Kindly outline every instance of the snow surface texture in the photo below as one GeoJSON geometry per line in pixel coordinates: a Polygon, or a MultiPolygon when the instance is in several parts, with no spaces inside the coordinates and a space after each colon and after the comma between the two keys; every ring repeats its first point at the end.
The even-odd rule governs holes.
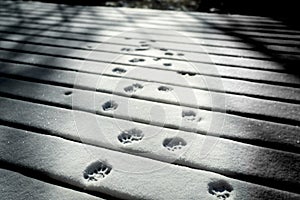
{"type": "MultiPolygon", "coordinates": [[[[96,93],[89,91],[85,91],[60,87],[22,81],[14,80],[6,78],[0,78],[1,82],[0,91],[7,94],[45,102],[49,104],[56,104],[75,109],[82,110],[107,116],[113,116],[117,118],[122,118],[162,126],[176,128],[183,130],[209,134],[210,135],[215,135],[227,138],[257,140],[263,142],[275,143],[279,146],[284,145],[290,146],[294,148],[299,148],[300,144],[299,127],[279,124],[258,120],[240,117],[232,115],[199,110],[192,108],[136,99],[102,93],[96,93]],[[25,91],[33,91],[29,93],[25,91]],[[11,87],[12,84],[16,87],[11,87]]],[[[160,92],[162,97],[166,92],[160,92]]]]}
{"type": "MultiPolygon", "coordinates": [[[[234,77],[232,78],[240,77],[244,79],[273,82],[278,83],[299,84],[299,80],[294,76],[289,74],[266,71],[260,71],[244,68],[230,68],[220,65],[215,66],[220,74],[221,75],[227,77],[234,77]]],[[[232,83],[237,83],[242,84],[245,88],[250,89],[252,93],[261,94],[265,92],[269,95],[276,96],[275,88],[279,89],[280,87],[264,84],[259,84],[245,81],[225,79],[223,80],[226,86],[224,87],[236,92],[243,87],[233,87],[232,83]],[[267,90],[258,90],[259,85],[260,86],[267,90]]],[[[96,63],[97,62],[86,61],[87,65],[83,68],[80,68],[80,62],[73,62],[69,59],[61,59],[61,58],[52,64],[60,67],[84,71],[85,72],[102,73],[107,74],[111,70],[104,70],[107,66],[106,64],[96,63]],[[63,65],[59,60],[68,65],[63,65]]],[[[86,46],[91,46],[95,47],[99,44],[95,43],[80,42],[72,40],[56,39],[35,36],[34,39],[26,38],[30,40],[42,42],[46,44],[55,44],[59,45],[63,42],[65,46],[71,47],[86,46]]],[[[129,49],[123,47],[134,43],[138,44],[140,40],[134,39],[133,38],[129,41],[123,38],[115,38],[122,45],[104,44],[100,45],[104,48],[107,48],[118,53],[124,49],[129,49]]],[[[176,49],[180,52],[184,50],[190,51],[194,44],[181,44],[177,43],[175,44],[163,42],[160,41],[160,45],[166,45],[173,49],[176,49]]],[[[182,65],[169,68],[169,72],[163,71],[162,73],[167,77],[174,77],[178,73],[174,70],[181,70],[192,73],[196,73],[194,69],[179,67],[182,65]],[[169,74],[169,76],[165,75],[169,74]]],[[[203,65],[197,66],[202,73],[212,75],[217,75],[211,70],[212,66],[208,64],[201,64],[203,65]]],[[[228,48],[226,52],[228,53],[233,52],[233,54],[241,54],[239,53],[234,53],[240,51],[247,55],[253,53],[253,51],[241,50],[228,48]]],[[[114,64],[110,67],[125,69],[129,71],[136,68],[132,66],[127,66],[114,64]]],[[[84,36],[76,35],[76,36],[68,34],[64,36],[71,39],[84,38],[84,36]]],[[[223,53],[223,49],[206,46],[206,49],[213,49],[214,52],[223,53]]],[[[50,35],[55,36],[56,32],[51,31],[47,31],[39,34],[46,36],[50,35]]],[[[111,37],[98,37],[97,40],[105,42],[111,37]]],[[[145,68],[145,74],[152,74],[153,71],[149,65],[149,69],[145,68]]],[[[27,54],[23,52],[24,56],[21,56],[20,60],[30,61],[31,60],[25,59],[27,54]]],[[[15,36],[10,34],[5,36],[12,39],[16,39],[15,36]]],[[[1,56],[6,57],[7,52],[1,50],[1,56]]],[[[45,61],[36,59],[35,62],[41,64],[45,61]]],[[[147,76],[147,79],[154,79],[157,81],[156,77],[147,76]]],[[[32,30],[24,29],[23,32],[32,32],[32,30]]],[[[161,58],[154,58],[155,62],[161,60],[161,58]]],[[[126,76],[132,77],[133,74],[126,74],[126,76]]],[[[289,95],[288,98],[296,98],[292,95],[289,95]]],[[[139,55],[145,53],[139,51],[139,55]]],[[[190,54],[190,52],[184,52],[184,54],[190,54]]],[[[115,76],[116,71],[112,70],[115,76]]],[[[172,80],[168,78],[165,80],[169,81],[172,80]]],[[[287,87],[283,87],[281,88],[290,89],[287,87]]],[[[32,57],[36,57],[35,55],[31,55],[32,57]]],[[[19,36],[18,39],[23,36],[19,36]]],[[[47,56],[43,57],[47,59],[47,56]]],[[[196,58],[195,56],[189,56],[196,58]]],[[[124,74],[124,72],[118,74],[124,74]]],[[[138,78],[135,75],[134,78],[138,78]]],[[[140,33],[139,35],[143,37],[140,33]]]]}
{"type": "MultiPolygon", "coordinates": [[[[46,81],[53,81],[58,83],[69,84],[70,86],[74,86],[75,76],[76,78],[75,87],[89,89],[93,91],[97,90],[112,93],[125,95],[129,96],[133,95],[139,98],[155,101],[167,102],[173,104],[178,104],[191,107],[225,111],[259,115],[266,117],[270,116],[278,119],[282,119],[296,123],[300,117],[300,107],[299,105],[262,99],[232,94],[217,93],[212,91],[208,91],[178,86],[169,86],[167,83],[162,85],[173,88],[172,93],[161,94],[163,93],[157,89],[161,86],[161,84],[142,81],[135,81],[127,79],[103,76],[99,79],[99,75],[85,74],[79,74],[75,72],[58,71],[52,69],[47,72],[47,69],[43,69],[34,67],[30,67],[26,70],[34,72],[35,70],[37,72],[25,74],[17,69],[9,68],[0,70],[10,74],[20,74],[23,76],[46,81]],[[134,84],[139,84],[138,88],[130,88],[134,84]],[[224,98],[226,98],[226,109],[224,106],[224,98]],[[51,74],[51,76],[44,76],[44,74],[51,74]],[[94,84],[99,82],[99,85],[94,84]],[[57,75],[53,73],[58,72],[57,75]],[[178,99],[178,94],[180,98],[178,99]]],[[[203,85],[203,88],[207,88],[207,86],[200,77],[194,80],[195,84],[203,85]]],[[[179,82],[185,80],[186,85],[189,85],[191,79],[180,78],[182,76],[172,78],[179,82]]],[[[283,96],[294,96],[298,97],[300,90],[296,90],[291,94],[287,94],[283,93],[283,96]]],[[[159,70],[151,76],[164,78],[164,76],[159,70]]],[[[143,78],[142,71],[140,70],[138,75],[143,78]]],[[[25,70],[26,66],[22,65],[22,70],[25,70]]],[[[282,91],[288,91],[288,89],[282,88],[282,91]]],[[[212,84],[214,80],[206,79],[206,81],[210,80],[212,84]]],[[[278,91],[274,89],[274,93],[278,93],[278,91]]],[[[139,72],[133,71],[134,74],[139,72]]],[[[242,89],[247,91],[247,88],[242,89]]]]}
{"type": "MultiPolygon", "coordinates": [[[[9,184],[0,186],[6,197],[13,199],[23,198],[27,195],[39,199],[50,197],[58,200],[61,192],[80,199],[95,199],[85,191],[97,191],[105,199],[104,193],[127,199],[211,199],[219,200],[242,199],[300,199],[295,188],[300,188],[299,126],[300,79],[288,73],[285,66],[273,61],[269,55],[258,51],[234,36],[213,28],[205,22],[207,14],[185,13],[176,12],[177,17],[173,20],[175,12],[143,11],[145,16],[136,18],[140,11],[128,9],[95,8],[78,12],[75,17],[69,20],[70,10],[64,8],[64,16],[52,11],[58,5],[50,4],[31,3],[16,7],[25,13],[17,27],[13,26],[18,21],[19,13],[3,10],[2,16],[10,19],[1,21],[0,30],[4,39],[0,44],[1,74],[9,78],[0,78],[0,103],[0,163],[6,163],[3,168],[23,172],[23,176],[7,170],[0,170],[4,180],[9,179],[9,184]],[[172,30],[183,31],[195,40],[190,42],[172,30]],[[152,28],[128,32],[132,26],[152,28]],[[50,25],[59,23],[67,21],[67,28],[50,25]],[[27,170],[32,170],[37,173],[25,178],[27,170]],[[104,15],[88,17],[90,11],[104,15]],[[53,181],[54,185],[35,180],[53,181]],[[39,16],[45,12],[51,12],[51,15],[39,16]],[[208,49],[198,49],[203,43],[208,49]],[[66,186],[72,190],[59,187],[55,184],[66,186]],[[158,18],[147,18],[154,13],[158,18]],[[119,64],[106,65],[112,61],[119,64]],[[115,16],[126,15],[126,19],[115,16]],[[209,32],[203,33],[203,28],[209,32]],[[210,54],[209,61],[206,53],[210,54]]],[[[287,40],[279,33],[255,32],[261,21],[268,21],[264,26],[277,26],[283,29],[283,25],[274,23],[275,20],[240,16],[243,24],[253,24],[248,27],[238,27],[248,33],[239,32],[259,41],[266,41],[268,49],[288,53],[300,51],[290,46],[300,38],[296,35],[287,33],[291,40],[287,40]],[[253,23],[252,19],[259,20],[253,23]]],[[[237,27],[231,16],[215,16],[211,19],[218,25],[227,28],[237,27]]]]}
{"type": "Polygon", "coordinates": [[[28,167],[34,170],[47,173],[52,178],[87,190],[98,191],[116,196],[121,198],[132,199],[236,199],[268,199],[272,198],[285,199],[298,199],[300,196],[298,195],[277,190],[228,178],[214,173],[182,167],[131,155],[96,147],[84,145],[66,140],[57,137],[42,135],[1,126],[0,129],[1,138],[0,145],[0,159],[18,166],[24,167],[28,167]],[[161,188],[161,183],[165,183],[163,191],[161,188]],[[9,151],[14,148],[13,152],[9,151]]]}
{"type": "MultiPolygon", "coordinates": [[[[227,67],[204,65],[206,64],[197,65],[197,70],[191,67],[192,62],[168,60],[168,57],[182,60],[183,56],[175,56],[176,53],[166,49],[167,53],[150,50],[144,51],[134,51],[134,54],[138,54],[140,56],[150,56],[154,57],[152,61],[161,62],[161,66],[156,64],[155,62],[150,64],[149,62],[152,58],[142,59],[144,58],[137,58],[133,55],[123,62],[128,62],[131,64],[137,64],[142,63],[143,68],[123,65],[110,65],[87,61],[83,68],[78,68],[81,62],[75,63],[71,59],[63,58],[57,59],[65,62],[57,62],[54,65],[64,68],[68,67],[77,70],[107,75],[107,74],[116,76],[117,75],[130,78],[160,82],[168,84],[175,84],[187,87],[185,82],[177,81],[183,78],[189,81],[189,86],[199,88],[206,89],[207,86],[203,84],[199,84],[201,78],[215,82],[219,78],[202,75],[207,74],[219,75],[214,72],[211,68],[217,68],[221,76],[225,70],[225,75],[228,76],[238,77],[250,74],[256,75],[250,79],[254,79],[267,73],[269,76],[265,75],[262,80],[270,79],[284,81],[285,74],[278,76],[280,74],[273,72],[258,72],[254,70],[238,68],[234,69],[234,70],[227,67]],[[173,66],[168,68],[168,71],[159,69],[165,69],[166,65],[173,66]],[[153,76],[153,74],[160,74],[160,76],[153,76]],[[241,71],[238,75],[234,76],[237,72],[241,71]],[[167,56],[170,54],[175,54],[171,56],[167,56]],[[134,62],[132,61],[140,61],[141,62],[134,62]]],[[[257,96],[270,97],[284,99],[299,100],[299,95],[294,95],[299,93],[299,89],[294,89],[282,86],[276,86],[260,83],[254,83],[250,81],[235,80],[224,78],[222,80],[224,88],[224,91],[257,96]]],[[[120,53],[125,53],[121,50],[126,49],[122,45],[102,44],[100,49],[110,49],[110,51],[115,51],[115,58],[120,53]]],[[[75,53],[76,49],[71,51],[66,49],[63,51],[59,51],[64,55],[73,55],[80,58],[84,58],[88,51],[80,51],[80,53],[75,53]]],[[[50,52],[36,45],[24,45],[24,49],[32,51],[34,46],[35,52],[50,52]]],[[[41,38],[35,37],[35,42],[39,39],[44,43],[51,44],[55,43],[60,44],[57,40],[41,38]]],[[[185,56],[189,58],[199,58],[198,54],[189,52],[185,52],[185,56]]],[[[75,47],[78,44],[73,42],[75,41],[65,40],[64,44],[75,47]]],[[[125,42],[126,46],[134,44],[134,43],[139,44],[140,40],[133,40],[125,42]]],[[[15,42],[3,42],[2,45],[7,48],[12,46],[15,42]]],[[[219,86],[212,84],[210,89],[215,90],[220,90],[219,86]]],[[[297,82],[291,76],[288,82],[297,82]]],[[[42,60],[38,59],[34,61],[42,65],[42,60]]],[[[52,51],[55,55],[58,50],[52,51]]],[[[160,46],[165,44],[160,42],[160,46]]],[[[24,61],[23,56],[20,60],[24,61]]],[[[121,39],[117,38],[118,42],[121,39]]],[[[101,56],[106,56],[107,54],[101,56]]],[[[112,55],[111,53],[107,55],[112,55]]]]}
{"type": "Polygon", "coordinates": [[[190,166],[201,169],[208,169],[230,175],[233,173],[281,181],[288,183],[299,184],[300,157],[296,154],[259,147],[215,137],[200,135],[182,131],[154,126],[118,119],[111,120],[111,117],[96,116],[92,114],[78,111],[74,111],[52,107],[39,105],[21,101],[2,98],[0,98],[0,112],[6,114],[0,116],[2,120],[11,123],[16,123],[35,128],[45,130],[47,133],[74,140],[107,148],[130,153],[133,152],[146,157],[168,162],[173,162],[190,166]],[[76,120],[75,124],[73,116],[76,120]]]}
{"type": "Polygon", "coordinates": [[[30,178],[19,173],[10,171],[8,170],[0,169],[0,182],[1,200],[28,200],[32,199],[41,200],[72,200],[76,199],[93,200],[101,200],[101,198],[92,196],[87,194],[62,187],[36,180],[37,179],[30,178]]]}

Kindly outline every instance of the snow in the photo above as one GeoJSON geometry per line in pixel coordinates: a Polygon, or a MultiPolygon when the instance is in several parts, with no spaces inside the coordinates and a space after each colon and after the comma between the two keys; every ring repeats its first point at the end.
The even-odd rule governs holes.
{"type": "Polygon", "coordinates": [[[22,174],[4,169],[0,169],[0,182],[1,200],[26,200],[30,199],[47,200],[55,200],[53,199],[66,200],[83,199],[92,200],[101,200],[102,198],[95,197],[91,195],[66,188],[37,180],[37,179],[30,178],[22,174]]]}
{"type": "MultiPolygon", "coordinates": [[[[203,199],[207,200],[256,199],[300,199],[299,192],[295,189],[300,187],[299,123],[300,115],[300,91],[298,78],[286,72],[282,63],[272,61],[271,57],[256,50],[252,46],[208,25],[205,21],[212,20],[220,26],[230,28],[233,22],[226,21],[229,16],[190,13],[145,11],[142,18],[139,10],[102,8],[91,8],[81,11],[65,27],[56,25],[62,22],[60,15],[54,13],[39,19],[38,15],[54,9],[55,4],[32,3],[19,3],[18,8],[28,14],[17,27],[12,26],[11,33],[3,33],[0,54],[1,63],[0,96],[0,183],[1,199],[98,199],[102,198],[141,199],[203,199]],[[91,11],[99,13],[110,10],[105,15],[89,17],[91,11]],[[130,20],[117,17],[125,14],[131,16],[130,20]],[[28,21],[24,20],[29,16],[33,17],[28,21]],[[175,15],[180,18],[172,20],[175,15]],[[36,28],[43,31],[36,32],[36,28]]],[[[250,23],[252,27],[244,27],[242,33],[263,42],[293,45],[294,40],[284,40],[285,36],[278,32],[274,40],[272,33],[258,33],[257,29],[263,30],[261,23],[269,20],[256,17],[237,16],[245,26],[250,23]]],[[[2,20],[0,30],[5,32],[6,28],[20,21],[18,13],[9,14],[5,7],[3,17],[10,20],[2,20]]],[[[296,48],[268,45],[270,49],[297,53],[296,48]]],[[[71,16],[73,8],[64,7],[64,17],[71,16]]],[[[277,22],[269,26],[284,27],[277,22]]],[[[289,35],[295,40],[300,37],[289,35]]]]}
{"type": "MultiPolygon", "coordinates": [[[[241,115],[259,115],[262,117],[269,117],[276,118],[277,121],[284,120],[291,124],[297,123],[300,111],[300,106],[296,104],[287,103],[269,100],[259,99],[251,97],[217,92],[194,89],[177,86],[141,81],[136,81],[128,79],[124,79],[119,77],[110,77],[90,74],[53,70],[22,66],[22,70],[16,72],[12,67],[2,70],[9,74],[17,74],[24,77],[28,77],[49,82],[49,81],[62,84],[68,84],[77,88],[84,88],[92,90],[97,90],[110,93],[113,92],[129,96],[133,93],[126,93],[124,90],[125,87],[138,83],[144,86],[142,92],[136,92],[134,95],[139,98],[154,100],[198,108],[217,110],[220,110],[224,112],[237,113],[241,115]],[[163,95],[156,89],[162,85],[173,88],[172,95],[163,95]],[[31,71],[29,74],[23,72],[26,70],[31,71]]],[[[213,85],[214,81],[208,78],[203,80],[201,79],[193,80],[200,85],[204,87],[209,88],[206,84],[213,85]]],[[[189,79],[186,79],[179,76],[175,76],[174,80],[183,82],[190,86],[189,79]]],[[[52,64],[55,65],[55,62],[63,63],[60,59],[56,59],[52,64]]],[[[160,77],[160,70],[152,76],[160,77]]],[[[80,65],[81,62],[78,63],[70,63],[70,65],[80,65]]],[[[286,95],[285,93],[280,96],[290,96],[293,95],[289,93],[286,95]]],[[[222,83],[223,82],[218,83],[220,89],[222,83]]],[[[130,73],[135,73],[135,69],[133,72],[127,72],[130,73]]],[[[142,77],[141,73],[138,75],[142,77]]],[[[282,87],[281,91],[285,89],[282,87]]]]}
{"type": "Polygon", "coordinates": [[[89,146],[66,140],[57,137],[42,135],[1,126],[1,149],[0,159],[10,163],[23,167],[28,167],[34,170],[47,174],[52,178],[88,190],[101,192],[113,195],[120,198],[131,199],[217,199],[217,195],[229,195],[228,199],[260,199],[283,198],[294,199],[299,198],[299,195],[285,192],[228,178],[214,173],[169,164],[141,157],[118,152],[96,147],[89,146]],[[104,176],[100,176],[95,180],[86,179],[84,175],[88,169],[97,165],[101,168],[102,165],[111,167],[111,170],[104,176]],[[10,149],[14,149],[13,153],[10,149]]]}
{"type": "MultiPolygon", "coordinates": [[[[148,124],[160,126],[164,125],[166,127],[195,132],[235,139],[244,139],[278,144],[278,147],[286,145],[295,148],[299,148],[299,144],[294,141],[299,140],[299,127],[292,126],[245,118],[233,115],[194,109],[183,106],[179,106],[156,102],[147,101],[134,98],[130,98],[103,93],[73,89],[55,86],[51,86],[43,84],[33,83],[5,78],[1,78],[2,83],[0,86],[0,91],[7,94],[32,99],[36,101],[41,101],[53,104],[57,104],[66,107],[100,114],[106,116],[113,116],[117,118],[127,119],[148,124]],[[110,111],[103,110],[103,106],[110,101],[115,102],[117,108],[110,111]],[[69,96],[64,94],[72,92],[69,96]]],[[[161,97],[168,98],[173,96],[176,100],[173,90],[169,91],[161,91],[157,90],[161,97]]],[[[136,93],[140,93],[145,87],[136,89],[136,93]]],[[[153,88],[160,86],[154,84],[153,88]]],[[[128,93],[129,97],[134,94],[128,93]]],[[[128,82],[128,86],[132,86],[128,82]]]]}
{"type": "Polygon", "coordinates": [[[125,120],[102,116],[97,116],[90,113],[75,111],[30,103],[16,100],[8,100],[0,97],[0,111],[6,115],[1,115],[1,120],[11,123],[16,123],[37,129],[42,129],[45,133],[94,145],[110,149],[134,154],[171,163],[176,163],[193,167],[193,168],[204,169],[224,174],[238,174],[250,176],[256,176],[257,178],[268,179],[299,184],[299,173],[300,167],[299,163],[300,157],[296,154],[259,147],[216,137],[211,137],[178,130],[149,125],[141,123],[125,120]],[[291,164],[294,166],[292,169],[291,164]]]}

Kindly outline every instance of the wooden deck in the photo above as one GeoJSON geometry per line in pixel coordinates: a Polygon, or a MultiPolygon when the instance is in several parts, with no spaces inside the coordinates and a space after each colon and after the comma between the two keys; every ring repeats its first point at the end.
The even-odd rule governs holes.
{"type": "Polygon", "coordinates": [[[72,6],[32,2],[1,1],[0,6],[0,178],[1,199],[201,199],[300,199],[300,75],[298,70],[300,62],[300,31],[277,20],[265,17],[117,8],[72,6]]]}

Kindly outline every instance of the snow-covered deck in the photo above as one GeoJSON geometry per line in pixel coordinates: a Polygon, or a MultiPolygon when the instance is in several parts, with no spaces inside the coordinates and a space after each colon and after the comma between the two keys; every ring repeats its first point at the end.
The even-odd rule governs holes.
{"type": "Polygon", "coordinates": [[[33,2],[1,1],[0,6],[0,165],[0,199],[177,199],[300,199],[300,79],[298,69],[300,55],[300,31],[292,28],[277,20],[264,17],[191,13],[120,8],[72,6],[33,2]]]}

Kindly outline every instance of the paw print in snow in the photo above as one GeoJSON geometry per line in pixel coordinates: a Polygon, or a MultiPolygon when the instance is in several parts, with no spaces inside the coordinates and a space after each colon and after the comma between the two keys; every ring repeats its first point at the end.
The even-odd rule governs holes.
{"type": "Polygon", "coordinates": [[[133,129],[127,130],[122,132],[118,137],[118,139],[121,143],[126,144],[133,143],[134,141],[138,142],[136,141],[140,141],[142,140],[144,136],[141,130],[135,128],[133,129]]]}
{"type": "Polygon", "coordinates": [[[182,118],[188,121],[196,121],[197,117],[196,116],[196,112],[195,112],[191,110],[186,110],[182,111],[182,118]]]}
{"type": "Polygon", "coordinates": [[[173,138],[166,138],[163,142],[163,146],[170,151],[174,151],[182,149],[183,147],[187,145],[186,141],[179,137],[175,137],[173,138]]]}
{"type": "Polygon", "coordinates": [[[210,182],[208,185],[208,192],[212,195],[214,195],[217,199],[224,200],[228,199],[230,197],[232,190],[233,192],[233,187],[227,182],[224,180],[218,180],[216,181],[210,182]]]}
{"type": "Polygon", "coordinates": [[[138,83],[134,83],[136,84],[133,84],[124,88],[124,91],[128,93],[133,93],[137,91],[142,89],[144,87],[140,84],[138,83]]]}
{"type": "Polygon", "coordinates": [[[102,161],[98,161],[91,163],[84,171],[83,173],[83,177],[88,181],[98,181],[104,178],[108,175],[109,175],[112,169],[112,166],[102,161]]]}
{"type": "Polygon", "coordinates": [[[134,59],[130,59],[129,62],[134,63],[143,62],[146,60],[142,58],[132,58],[134,59]]]}
{"type": "Polygon", "coordinates": [[[126,70],[122,68],[117,67],[113,69],[112,72],[119,74],[123,74],[127,72],[126,70]]]}
{"type": "Polygon", "coordinates": [[[102,105],[102,109],[105,111],[112,111],[117,109],[118,105],[115,101],[111,100],[110,100],[106,102],[102,105]]]}

